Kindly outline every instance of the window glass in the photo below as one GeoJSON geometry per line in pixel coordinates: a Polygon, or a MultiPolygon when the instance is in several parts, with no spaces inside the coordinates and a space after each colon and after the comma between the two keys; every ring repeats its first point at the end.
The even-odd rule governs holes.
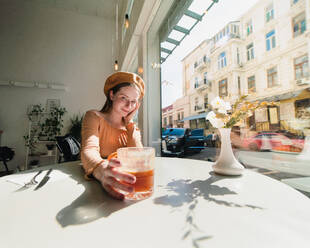
{"type": "Polygon", "coordinates": [[[248,92],[249,94],[257,92],[256,91],[255,78],[254,74],[253,76],[248,77],[248,92]]]}
{"type": "Polygon", "coordinates": [[[254,48],[253,43],[252,43],[248,45],[247,48],[247,60],[249,61],[253,59],[254,59],[254,48]]]}
{"type": "Polygon", "coordinates": [[[219,95],[220,97],[224,97],[228,95],[227,88],[227,79],[222,79],[224,80],[219,81],[219,95]]]}
{"type": "Polygon", "coordinates": [[[266,50],[269,51],[274,48],[275,48],[276,45],[275,30],[274,30],[270,31],[270,32],[266,34],[266,50]]]}
{"type": "Polygon", "coordinates": [[[293,29],[293,36],[296,37],[302,34],[306,31],[306,26],[305,11],[294,18],[293,19],[292,23],[293,29]]]}
{"type": "Polygon", "coordinates": [[[273,19],[274,19],[274,13],[273,4],[269,5],[266,9],[266,22],[268,22],[273,19]]]}
{"type": "Polygon", "coordinates": [[[278,68],[274,67],[267,70],[267,76],[268,88],[273,87],[277,85],[278,85],[277,78],[277,69],[278,68]]]}
{"type": "Polygon", "coordinates": [[[308,77],[309,77],[309,72],[308,55],[306,54],[302,56],[297,58],[294,60],[295,74],[295,79],[298,80],[308,77]]]}
{"type": "MultiPolygon", "coordinates": [[[[178,55],[181,70],[177,78],[170,81],[179,83],[182,93],[174,104],[184,107],[184,117],[183,126],[190,129],[203,128],[205,137],[212,137],[213,132],[219,135],[218,129],[204,118],[213,109],[211,102],[218,96],[232,105],[239,96],[247,95],[247,101],[251,103],[259,102],[267,105],[251,111],[233,126],[231,139],[236,156],[247,168],[256,170],[277,179],[310,176],[310,140],[310,93],[309,42],[306,11],[308,7],[306,1],[289,1],[257,0],[256,5],[247,6],[247,10],[235,15],[241,18],[229,18],[224,15],[222,10],[211,9],[221,18],[216,20],[211,18],[211,13],[207,13],[204,18],[210,18],[206,23],[198,23],[195,29],[195,35],[187,37],[186,44],[175,50],[178,55]],[[194,72],[186,73],[185,68],[191,68],[194,72]],[[197,33],[201,33],[201,42],[197,38],[197,33]]],[[[206,138],[206,148],[195,154],[186,154],[186,158],[216,161],[220,152],[221,141],[219,136],[218,141],[212,143],[206,138]]],[[[173,69],[166,69],[166,75],[170,76],[175,73],[173,69]]],[[[241,4],[246,5],[249,1],[233,0],[241,4]]],[[[162,69],[169,66],[168,61],[162,64],[162,69]]],[[[177,119],[178,106],[173,118],[177,119]]],[[[224,1],[224,8],[231,1],[224,1]]],[[[170,65],[175,64],[175,60],[171,60],[170,65]]],[[[232,12],[236,11],[231,9],[225,9],[232,12]]]]}

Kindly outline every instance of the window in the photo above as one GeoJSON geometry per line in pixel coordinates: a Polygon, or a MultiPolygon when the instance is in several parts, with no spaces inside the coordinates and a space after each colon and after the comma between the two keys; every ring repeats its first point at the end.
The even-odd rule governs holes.
{"type": "Polygon", "coordinates": [[[167,125],[167,117],[164,117],[164,127],[168,126],[167,125]]]}
{"type": "Polygon", "coordinates": [[[269,5],[266,9],[266,22],[268,22],[273,19],[274,19],[274,13],[273,4],[269,5]]]}
{"type": "Polygon", "coordinates": [[[223,52],[218,56],[218,67],[219,69],[223,68],[227,66],[226,59],[226,54],[227,53],[223,52]]]}
{"type": "Polygon", "coordinates": [[[308,55],[306,54],[300,57],[295,59],[294,61],[295,75],[295,79],[298,80],[309,76],[309,72],[308,55]]]}
{"type": "Polygon", "coordinates": [[[208,82],[207,77],[207,72],[204,72],[204,84],[207,84],[207,80],[208,82]]]}
{"type": "Polygon", "coordinates": [[[251,93],[255,93],[256,91],[255,78],[254,74],[253,76],[248,77],[248,91],[249,95],[251,93]]]}
{"type": "Polygon", "coordinates": [[[306,26],[305,11],[294,18],[293,19],[292,23],[293,29],[293,37],[296,37],[302,34],[306,31],[306,26]]]}
{"type": "Polygon", "coordinates": [[[296,4],[299,0],[292,0],[292,4],[296,4]]]}
{"type": "Polygon", "coordinates": [[[249,61],[253,59],[254,59],[254,48],[253,43],[252,43],[248,45],[247,48],[247,60],[249,61]]]}
{"type": "Polygon", "coordinates": [[[238,76],[238,94],[241,95],[241,83],[240,76],[238,76]]]}
{"type": "Polygon", "coordinates": [[[267,70],[267,78],[268,88],[274,87],[274,86],[278,85],[277,80],[277,68],[275,67],[272,68],[267,70]]]}
{"type": "Polygon", "coordinates": [[[196,61],[194,64],[194,69],[198,66],[198,62],[196,61]]]}
{"type": "Polygon", "coordinates": [[[177,116],[178,119],[176,120],[180,120],[180,113],[178,113],[177,116]]]}
{"type": "Polygon", "coordinates": [[[203,62],[206,63],[207,62],[207,58],[205,54],[203,57],[203,62]]]}
{"type": "Polygon", "coordinates": [[[239,48],[237,46],[237,64],[240,64],[240,59],[239,48]]]}
{"type": "Polygon", "coordinates": [[[181,119],[184,119],[184,112],[181,112],[181,119]]]}
{"type": "Polygon", "coordinates": [[[194,109],[195,111],[198,110],[198,105],[199,101],[198,103],[198,97],[196,97],[195,100],[195,104],[194,109]]]}
{"type": "Polygon", "coordinates": [[[172,119],[173,121],[172,116],[173,115],[170,115],[169,118],[169,126],[172,127],[173,123],[172,119]]]}
{"type": "Polygon", "coordinates": [[[208,95],[207,93],[204,97],[204,108],[207,109],[208,107],[208,95]]]}
{"type": "Polygon", "coordinates": [[[226,96],[228,95],[227,86],[227,79],[222,79],[224,80],[219,81],[219,96],[222,97],[226,96]]]}
{"type": "Polygon", "coordinates": [[[276,45],[275,30],[274,30],[270,31],[270,32],[266,34],[266,50],[269,51],[274,48],[275,48],[276,45]]]}
{"type": "Polygon", "coordinates": [[[198,88],[199,84],[198,79],[199,78],[195,77],[195,81],[194,88],[198,88]]]}
{"type": "Polygon", "coordinates": [[[246,25],[246,31],[248,37],[253,31],[252,20],[251,20],[247,22],[246,25]]]}

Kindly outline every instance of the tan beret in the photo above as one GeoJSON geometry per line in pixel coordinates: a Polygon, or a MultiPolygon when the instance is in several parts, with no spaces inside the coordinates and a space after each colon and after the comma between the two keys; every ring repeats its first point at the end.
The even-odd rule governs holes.
{"type": "Polygon", "coordinates": [[[104,87],[104,93],[107,97],[108,95],[110,90],[119,84],[124,83],[130,83],[134,84],[139,88],[140,92],[140,98],[143,98],[144,94],[144,87],[145,87],[143,79],[138,75],[134,73],[128,72],[117,72],[115,73],[114,73],[107,78],[104,87]]]}

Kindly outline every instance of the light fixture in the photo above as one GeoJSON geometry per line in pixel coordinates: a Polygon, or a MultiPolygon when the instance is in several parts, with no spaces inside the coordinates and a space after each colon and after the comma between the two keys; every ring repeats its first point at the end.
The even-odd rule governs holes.
{"type": "Polygon", "coordinates": [[[118,71],[118,61],[116,59],[115,62],[114,67],[115,71],[118,71]]]}
{"type": "Polygon", "coordinates": [[[125,14],[125,23],[124,24],[126,29],[130,28],[129,27],[129,15],[127,14],[125,14]]]}
{"type": "Polygon", "coordinates": [[[138,74],[142,75],[144,70],[143,71],[143,67],[138,67],[138,74]]]}

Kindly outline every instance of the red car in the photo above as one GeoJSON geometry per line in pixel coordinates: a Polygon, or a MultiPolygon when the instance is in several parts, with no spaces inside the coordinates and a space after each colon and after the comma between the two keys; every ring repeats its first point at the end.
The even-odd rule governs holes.
{"type": "Polygon", "coordinates": [[[265,133],[260,133],[253,136],[252,137],[243,139],[243,146],[244,148],[256,151],[264,150],[268,150],[279,149],[282,147],[289,147],[289,150],[295,151],[297,152],[302,150],[304,143],[304,139],[298,138],[289,138],[283,134],[281,133],[267,132],[263,132],[265,133]]]}

